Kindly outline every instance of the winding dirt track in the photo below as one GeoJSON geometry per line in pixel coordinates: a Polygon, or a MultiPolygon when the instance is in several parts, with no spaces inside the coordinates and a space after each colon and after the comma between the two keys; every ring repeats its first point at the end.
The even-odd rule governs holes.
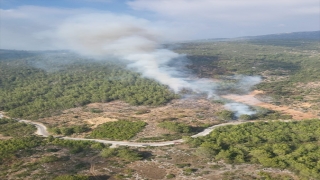
{"type": "MultiPolygon", "coordinates": [[[[111,147],[123,146],[142,147],[152,146],[156,147],[161,146],[166,146],[171,145],[178,144],[183,142],[183,139],[174,140],[174,141],[154,142],[144,143],[125,141],[113,141],[98,139],[75,138],[70,137],[61,137],[62,139],[73,140],[80,140],[93,141],[102,143],[107,144],[111,144],[112,146],[111,147]]],[[[254,121],[244,121],[242,122],[238,121],[234,121],[236,122],[231,122],[215,125],[207,128],[203,131],[199,133],[192,136],[190,137],[197,138],[195,137],[205,136],[209,134],[216,128],[218,127],[230,125],[236,125],[244,123],[252,122],[256,122],[254,121]]],[[[27,120],[17,120],[23,122],[24,122],[35,125],[37,129],[37,130],[36,134],[42,136],[46,137],[49,136],[46,126],[40,123],[27,120]]],[[[292,120],[290,120],[284,120],[284,122],[288,122],[292,120]]]]}
{"type": "MultiPolygon", "coordinates": [[[[182,138],[177,140],[172,141],[156,142],[140,143],[140,142],[120,141],[113,141],[98,139],[77,138],[69,137],[60,137],[63,139],[72,140],[76,140],[93,141],[102,143],[107,144],[111,144],[111,147],[123,146],[142,147],[152,146],[156,147],[161,146],[165,146],[178,144],[183,142],[182,138]]],[[[47,131],[47,127],[43,124],[41,123],[28,120],[22,120],[16,119],[17,121],[26,123],[31,124],[36,126],[37,130],[35,134],[39,135],[40,136],[47,137],[51,134],[47,131]]],[[[222,126],[231,125],[235,125],[249,122],[250,121],[244,122],[234,121],[236,122],[231,122],[215,125],[207,128],[201,132],[192,136],[190,136],[194,138],[207,135],[216,128],[222,126]]],[[[0,112],[0,117],[6,117],[4,116],[3,116],[0,112]]]]}

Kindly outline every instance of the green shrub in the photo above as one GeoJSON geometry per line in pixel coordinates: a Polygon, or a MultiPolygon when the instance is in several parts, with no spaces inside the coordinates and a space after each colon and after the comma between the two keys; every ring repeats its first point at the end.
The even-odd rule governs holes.
{"type": "Polygon", "coordinates": [[[91,108],[90,111],[90,112],[95,113],[102,113],[103,111],[99,109],[95,108],[91,108]]]}
{"type": "Polygon", "coordinates": [[[112,157],[117,155],[117,152],[115,148],[104,148],[100,153],[101,156],[105,158],[107,158],[112,157]]]}
{"type": "Polygon", "coordinates": [[[189,163],[180,163],[182,164],[177,164],[175,165],[179,168],[190,167],[192,165],[189,163]]]}
{"type": "Polygon", "coordinates": [[[57,161],[60,159],[58,157],[54,155],[49,155],[51,156],[45,156],[40,159],[41,162],[44,163],[48,163],[57,161]]]}
{"type": "Polygon", "coordinates": [[[141,154],[138,152],[134,150],[132,150],[127,147],[121,147],[117,148],[104,148],[100,153],[101,156],[105,158],[116,157],[118,157],[127,161],[132,161],[141,160],[142,158],[141,154]]]}
{"type": "Polygon", "coordinates": [[[177,177],[173,174],[169,174],[165,177],[168,179],[171,179],[177,177]]]}
{"type": "Polygon", "coordinates": [[[108,122],[100,125],[95,129],[91,132],[90,137],[95,138],[105,138],[113,140],[127,140],[133,137],[139,132],[146,126],[146,123],[142,121],[138,121],[134,122],[125,120],[120,120],[118,121],[112,122],[108,122]]]}
{"type": "Polygon", "coordinates": [[[221,110],[223,111],[216,112],[215,115],[218,116],[219,119],[224,120],[232,120],[234,117],[234,113],[231,111],[225,110],[221,110]]]}
{"type": "Polygon", "coordinates": [[[188,133],[192,132],[192,128],[189,126],[185,124],[181,123],[168,121],[165,121],[158,124],[158,126],[162,128],[167,129],[174,132],[179,133],[188,133]]]}
{"type": "Polygon", "coordinates": [[[239,119],[244,120],[251,120],[252,118],[252,116],[247,114],[243,114],[239,116],[239,119]]]}

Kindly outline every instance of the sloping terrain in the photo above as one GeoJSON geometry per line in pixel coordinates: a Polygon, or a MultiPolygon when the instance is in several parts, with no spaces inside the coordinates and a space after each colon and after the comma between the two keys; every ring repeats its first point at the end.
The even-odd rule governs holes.
{"type": "MultiPolygon", "coordinates": [[[[0,51],[0,110],[10,117],[33,118],[52,129],[66,130],[73,128],[73,137],[88,137],[91,131],[106,123],[122,120],[133,121],[143,121],[148,124],[130,140],[139,142],[162,141],[182,138],[188,143],[177,143],[171,146],[157,147],[146,146],[134,148],[120,147],[111,149],[107,145],[93,142],[68,140],[50,136],[46,138],[33,136],[34,128],[14,121],[2,120],[0,125],[5,131],[0,132],[0,179],[53,179],[57,178],[90,179],[239,179],[247,180],[254,179],[319,179],[319,123],[318,118],[320,113],[319,52],[320,42],[310,37],[317,36],[319,32],[286,35],[285,40],[279,35],[223,41],[188,42],[179,44],[174,50],[187,55],[189,61],[183,69],[188,69],[200,77],[214,79],[220,86],[216,90],[216,94],[223,98],[218,100],[207,99],[205,94],[198,95],[186,89],[180,94],[175,94],[167,87],[123,68],[118,64],[95,62],[90,63],[69,52],[51,52],[46,54],[35,52],[0,51]],[[266,119],[256,123],[250,122],[232,126],[224,126],[216,129],[207,136],[194,138],[190,136],[210,125],[239,120],[230,112],[224,110],[224,102],[240,102],[253,106],[262,106],[265,111],[274,110],[291,116],[300,121],[273,122],[266,119]],[[239,75],[259,76],[263,79],[260,84],[256,85],[251,93],[237,90],[232,84],[239,75]],[[220,118],[219,112],[226,112],[227,119],[220,118]],[[191,133],[183,133],[184,130],[195,130],[191,133]],[[70,58],[70,63],[64,64],[66,58],[70,58]],[[309,121],[304,119],[316,118],[309,121]]],[[[280,116],[270,116],[274,121],[280,116]]]]}

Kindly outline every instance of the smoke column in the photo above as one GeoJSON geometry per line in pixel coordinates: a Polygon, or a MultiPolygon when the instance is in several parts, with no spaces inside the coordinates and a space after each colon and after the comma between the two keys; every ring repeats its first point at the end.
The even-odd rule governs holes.
{"type": "MultiPolygon", "coordinates": [[[[124,15],[104,14],[92,14],[80,15],[67,19],[59,26],[54,34],[57,39],[57,43],[60,48],[72,50],[83,55],[107,60],[116,58],[127,62],[129,68],[141,73],[145,77],[151,78],[156,80],[163,84],[167,85],[177,93],[183,88],[190,89],[195,92],[208,94],[209,97],[215,96],[216,83],[209,79],[201,78],[192,78],[189,74],[169,65],[169,63],[184,57],[184,56],[167,49],[161,47],[160,44],[166,41],[168,30],[162,27],[153,25],[145,20],[130,16],[124,15]]],[[[241,77],[239,81],[245,85],[238,84],[239,87],[251,88],[250,78],[241,77]]]]}
{"type": "Polygon", "coordinates": [[[250,109],[250,107],[244,104],[240,103],[228,103],[224,105],[225,108],[234,112],[236,117],[241,117],[239,116],[245,114],[249,115],[252,115],[256,113],[256,112],[250,109]]]}
{"type": "Polygon", "coordinates": [[[211,96],[214,94],[214,88],[215,84],[210,79],[201,79],[193,80],[187,77],[181,78],[184,75],[176,69],[168,66],[169,61],[179,58],[183,58],[183,56],[167,49],[161,48],[160,44],[163,42],[163,33],[156,30],[157,28],[153,28],[148,21],[130,16],[109,14],[87,14],[70,18],[60,25],[56,33],[58,38],[59,42],[63,42],[63,48],[69,49],[77,52],[83,55],[91,56],[101,59],[115,58],[120,59],[129,63],[128,68],[141,72],[143,76],[154,79],[163,84],[167,85],[176,92],[183,88],[187,88],[197,92],[204,92],[211,96]]]}

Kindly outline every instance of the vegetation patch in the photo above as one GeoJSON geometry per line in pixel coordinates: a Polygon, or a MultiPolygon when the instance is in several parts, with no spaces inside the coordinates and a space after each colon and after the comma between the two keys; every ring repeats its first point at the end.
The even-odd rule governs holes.
{"type": "Polygon", "coordinates": [[[18,121],[11,119],[3,118],[1,119],[0,120],[0,134],[4,135],[5,136],[18,137],[22,137],[31,135],[35,133],[36,129],[33,125],[22,122],[18,122],[18,121]]]}
{"type": "Polygon", "coordinates": [[[116,157],[118,157],[124,160],[132,162],[133,161],[141,160],[142,158],[142,156],[138,151],[132,150],[127,147],[121,147],[117,148],[105,148],[101,151],[100,155],[105,158],[116,157]]]}
{"type": "Polygon", "coordinates": [[[90,137],[93,138],[101,138],[113,140],[127,140],[133,137],[145,127],[147,123],[146,123],[142,121],[135,121],[135,122],[124,120],[120,120],[118,121],[112,122],[108,122],[100,125],[95,129],[91,132],[90,137]]]}
{"type": "Polygon", "coordinates": [[[223,120],[232,120],[234,117],[234,112],[227,110],[221,110],[223,111],[219,111],[214,114],[220,119],[223,120]]]}
{"type": "Polygon", "coordinates": [[[103,111],[99,109],[95,108],[91,108],[90,111],[90,112],[95,113],[102,113],[103,111]]]}
{"type": "Polygon", "coordinates": [[[318,164],[320,160],[320,149],[318,145],[320,142],[320,121],[317,119],[312,120],[289,122],[266,122],[246,123],[239,125],[232,125],[220,127],[216,129],[208,136],[196,138],[187,138],[186,142],[192,146],[197,147],[196,154],[208,158],[213,158],[218,160],[222,159],[230,163],[259,163],[266,167],[271,167],[285,169],[291,169],[296,172],[302,177],[307,178],[320,179],[320,168],[318,164]]]}
{"type": "Polygon", "coordinates": [[[52,127],[47,129],[51,132],[51,133],[60,135],[61,134],[67,136],[71,135],[75,133],[78,134],[82,133],[87,132],[92,129],[86,125],[75,125],[77,126],[65,127],[52,127]]]}
{"type": "Polygon", "coordinates": [[[176,177],[174,174],[169,174],[165,177],[168,179],[172,179],[176,177]]]}
{"type": "Polygon", "coordinates": [[[167,121],[165,121],[158,124],[158,126],[162,128],[167,129],[173,132],[180,133],[188,133],[192,132],[192,127],[187,125],[183,123],[167,121]]]}
{"type": "MultiPolygon", "coordinates": [[[[17,138],[6,140],[1,140],[0,143],[0,162],[4,159],[11,159],[15,157],[15,153],[20,150],[29,149],[35,147],[36,147],[42,144],[42,138],[34,136],[29,136],[31,137],[25,137],[17,138]]],[[[21,152],[20,154],[22,154],[21,152]]]]}

